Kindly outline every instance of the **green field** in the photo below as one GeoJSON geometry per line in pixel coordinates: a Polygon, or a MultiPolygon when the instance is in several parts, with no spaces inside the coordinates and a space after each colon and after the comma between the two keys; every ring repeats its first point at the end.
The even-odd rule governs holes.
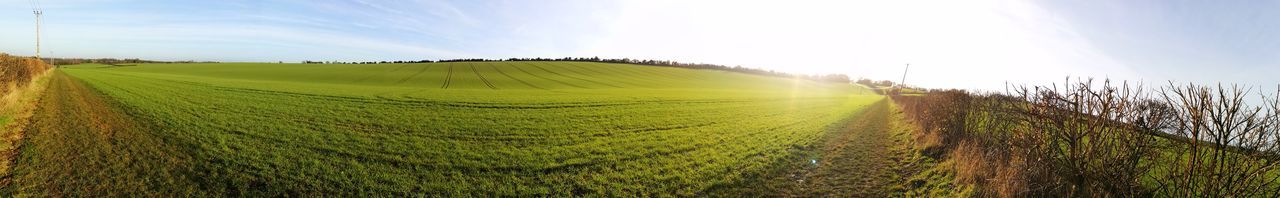
{"type": "Polygon", "coordinates": [[[14,172],[17,193],[36,195],[100,195],[93,192],[110,192],[122,195],[154,194],[235,195],[433,194],[532,195],[598,194],[613,195],[697,195],[712,189],[742,184],[750,175],[774,168],[769,166],[794,154],[796,149],[813,145],[836,125],[867,106],[884,99],[859,86],[708,70],[581,62],[458,62],[450,63],[349,65],[232,63],[216,64],[140,64],[136,66],[79,65],[58,69],[45,102],[100,108],[78,109],[44,109],[36,117],[79,116],[74,112],[82,112],[99,127],[82,129],[56,129],[69,123],[50,123],[29,132],[14,172]],[[99,171],[76,171],[77,163],[88,163],[99,171]]]}

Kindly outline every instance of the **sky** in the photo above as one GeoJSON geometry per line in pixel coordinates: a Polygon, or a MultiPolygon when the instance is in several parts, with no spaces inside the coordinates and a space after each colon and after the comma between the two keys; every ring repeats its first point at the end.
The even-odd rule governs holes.
{"type": "MultiPolygon", "coordinates": [[[[657,59],[751,67],[806,74],[840,73],[879,80],[901,80],[905,65],[910,64],[906,82],[920,87],[1001,90],[1007,84],[1043,84],[1063,81],[1067,77],[1138,81],[1158,85],[1170,81],[1202,83],[1239,83],[1266,88],[1280,84],[1280,40],[1280,2],[1244,1],[1166,1],[1146,0],[1024,1],[1002,0],[950,1],[891,0],[877,1],[625,0],[507,0],[485,1],[399,0],[226,0],[210,1],[128,0],[46,0],[38,3],[45,13],[42,31],[44,56],[60,57],[98,57],[241,62],[357,61],[531,57],[589,57],[657,59]]],[[[0,52],[18,55],[34,54],[34,23],[31,0],[0,0],[0,52]]]]}

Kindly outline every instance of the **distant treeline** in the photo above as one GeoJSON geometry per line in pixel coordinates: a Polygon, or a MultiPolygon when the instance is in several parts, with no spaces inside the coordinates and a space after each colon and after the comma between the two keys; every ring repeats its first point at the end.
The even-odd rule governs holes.
{"type": "Polygon", "coordinates": [[[863,78],[859,78],[859,79],[855,81],[855,83],[865,85],[872,87],[891,87],[895,85],[895,83],[891,81],[887,80],[875,81],[869,79],[863,78]]]}
{"type": "Polygon", "coordinates": [[[91,63],[112,65],[123,64],[153,63],[217,63],[210,61],[204,61],[200,62],[194,61],[160,61],[137,59],[136,58],[130,59],[104,58],[44,58],[44,60],[49,60],[52,64],[59,65],[70,65],[91,63]]]}
{"type": "Polygon", "coordinates": [[[730,66],[701,63],[687,63],[665,60],[650,60],[625,58],[617,59],[613,59],[594,57],[585,57],[545,58],[519,58],[497,59],[454,59],[434,60],[401,61],[353,62],[329,61],[303,61],[303,63],[310,64],[376,64],[399,63],[422,63],[445,62],[488,62],[511,61],[563,61],[586,62],[613,63],[630,64],[650,66],[676,67],[680,68],[702,69],[726,71],[760,75],[793,78],[800,78],[818,81],[828,82],[851,83],[850,76],[843,74],[829,74],[813,75],[795,74],[755,68],[750,68],[739,66],[730,66]]]}

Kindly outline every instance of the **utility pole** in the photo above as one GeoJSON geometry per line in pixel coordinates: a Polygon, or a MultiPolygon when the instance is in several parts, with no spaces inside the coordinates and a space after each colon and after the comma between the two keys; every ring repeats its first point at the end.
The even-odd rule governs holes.
{"type": "Polygon", "coordinates": [[[906,64],[906,68],[904,70],[903,76],[901,81],[900,81],[898,85],[901,87],[904,87],[905,85],[905,79],[907,75],[907,71],[909,70],[910,63],[906,64]]]}
{"type": "Polygon", "coordinates": [[[40,59],[40,25],[41,21],[42,11],[37,8],[33,11],[33,12],[36,18],[36,51],[35,55],[37,59],[40,59]]]}

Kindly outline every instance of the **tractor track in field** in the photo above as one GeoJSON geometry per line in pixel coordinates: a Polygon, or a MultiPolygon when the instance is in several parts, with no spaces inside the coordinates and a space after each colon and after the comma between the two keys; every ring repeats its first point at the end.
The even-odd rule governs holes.
{"type": "Polygon", "coordinates": [[[399,80],[394,84],[401,84],[416,77],[420,75],[429,69],[431,65],[429,64],[424,64],[422,68],[410,76],[399,80]]]}
{"type": "MultiPolygon", "coordinates": [[[[633,83],[631,82],[642,82],[640,81],[649,82],[648,80],[635,79],[632,75],[620,75],[609,79],[615,82],[625,84],[636,87],[645,87],[645,85],[633,83]],[[627,80],[620,80],[624,78],[627,80]]],[[[570,62],[562,64],[568,67],[571,67],[597,74],[597,75],[602,76],[609,75],[609,72],[603,72],[590,68],[586,66],[583,66],[570,62]]],[[[589,73],[571,69],[569,71],[580,74],[586,76],[591,76],[589,73]]],[[[620,71],[614,71],[620,73],[620,71]]]]}
{"type": "Polygon", "coordinates": [[[639,76],[644,76],[663,77],[675,80],[688,81],[694,81],[698,80],[698,78],[685,75],[681,74],[677,74],[673,72],[671,73],[665,73],[661,71],[655,70],[639,69],[635,69],[637,70],[632,70],[639,76]]]}
{"type": "Polygon", "coordinates": [[[451,79],[452,79],[454,73],[453,68],[454,68],[452,63],[451,62],[448,66],[448,71],[444,82],[441,88],[442,89],[448,89],[451,83],[451,79]]]}
{"type": "Polygon", "coordinates": [[[546,88],[544,88],[537,86],[525,81],[515,77],[511,76],[503,71],[492,64],[486,64],[490,67],[496,71],[500,74],[523,84],[534,88],[546,90],[546,88]]]}
{"type": "Polygon", "coordinates": [[[221,86],[204,83],[167,79],[163,79],[111,73],[107,75],[155,80],[165,82],[166,85],[177,84],[200,87],[222,91],[251,94],[262,94],[274,96],[299,97],[317,100],[329,100],[404,106],[408,107],[443,106],[466,108],[509,109],[543,109],[603,107],[641,105],[650,104],[658,102],[673,104],[700,104],[758,102],[765,101],[770,102],[793,101],[809,101],[834,100],[827,98],[806,98],[794,99],[790,98],[770,99],[735,99],[713,100],[698,99],[686,100],[645,100],[626,102],[578,102],[531,104],[507,103],[463,102],[450,102],[432,101],[427,99],[405,100],[386,98],[380,98],[375,100],[367,98],[324,95],[273,90],[246,88],[221,86]]]}
{"type": "MultiPolygon", "coordinates": [[[[366,81],[373,78],[373,77],[382,75],[384,73],[377,73],[375,74],[368,75],[366,76],[361,78],[356,81],[354,81],[358,83],[366,81]]],[[[389,73],[398,71],[406,67],[410,66],[410,64],[404,64],[389,71],[386,71],[389,73]]]]}
{"type": "Polygon", "coordinates": [[[498,89],[488,80],[481,74],[480,74],[476,68],[475,69],[474,63],[468,63],[468,65],[473,72],[474,73],[478,76],[485,85],[491,89],[498,89]]]}
{"type": "Polygon", "coordinates": [[[552,74],[560,76],[574,79],[593,83],[612,87],[617,88],[623,88],[623,87],[591,80],[577,77],[575,76],[568,75],[553,71],[542,67],[535,64],[529,64],[534,67],[552,74]]]}
{"type": "Polygon", "coordinates": [[[505,63],[520,71],[530,75],[536,77],[547,80],[562,84],[573,87],[578,88],[584,89],[588,89],[589,88],[585,87],[565,82],[561,81],[551,78],[541,76],[525,70],[519,66],[509,63],[503,62],[505,63]]]}

